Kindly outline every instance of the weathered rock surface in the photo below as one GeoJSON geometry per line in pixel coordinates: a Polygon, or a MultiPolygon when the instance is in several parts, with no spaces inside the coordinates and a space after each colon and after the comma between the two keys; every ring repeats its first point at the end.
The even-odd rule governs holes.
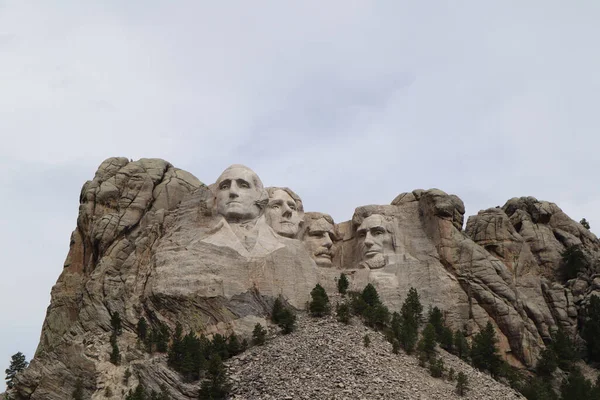
{"type": "MultiPolygon", "coordinates": [[[[207,186],[191,175],[162,160],[111,158],[102,163],[93,180],[85,183],[81,192],[79,215],[63,271],[54,288],[35,357],[28,368],[17,377],[13,395],[18,399],[69,399],[78,378],[91,398],[103,398],[107,386],[117,395],[134,386],[139,379],[152,388],[165,384],[174,399],[194,398],[198,385],[188,384],[166,367],[164,357],[150,357],[137,349],[135,325],[142,316],[152,325],[164,323],[172,330],[179,321],[186,331],[248,335],[257,322],[264,323],[274,298],[281,295],[291,306],[303,309],[316,282],[332,293],[340,272],[346,273],[357,291],[369,282],[376,286],[385,304],[398,311],[410,287],[416,287],[425,306],[440,306],[450,327],[476,334],[490,319],[496,327],[504,357],[514,365],[533,367],[552,330],[561,327],[577,335],[577,322],[591,294],[600,294],[600,277],[597,272],[600,244],[593,234],[563,213],[556,205],[529,197],[510,199],[503,207],[484,210],[469,219],[463,232],[465,206],[459,198],[436,189],[418,190],[398,195],[390,205],[359,206],[351,220],[335,225],[328,215],[303,212],[301,198],[276,191],[280,198],[271,199],[256,174],[245,166],[230,166],[213,185],[207,186]],[[589,260],[589,268],[564,285],[557,277],[562,251],[568,246],[580,245],[589,260]],[[115,311],[121,315],[124,331],[118,340],[124,362],[118,368],[109,362],[110,317],[115,311]],[[135,373],[127,386],[121,378],[128,367],[135,373]],[[269,207],[270,217],[265,219],[265,207],[269,207]]],[[[399,397],[411,392],[384,368],[379,372],[397,384],[399,397]]],[[[322,391],[332,386],[323,376],[313,378],[322,391]]],[[[319,335],[308,324],[296,335],[319,335]]],[[[287,379],[299,383],[292,362],[287,379]]],[[[333,335],[331,345],[342,345],[343,340],[333,335]]],[[[449,390],[439,388],[439,396],[451,396],[449,390]]],[[[332,387],[332,396],[346,396],[332,387]]]]}
{"type": "Polygon", "coordinates": [[[453,368],[456,374],[461,371],[467,375],[471,389],[464,398],[455,393],[456,382],[431,377],[427,369],[419,366],[415,356],[409,356],[401,352],[397,356],[392,353],[391,346],[380,333],[370,330],[360,323],[347,326],[335,321],[333,317],[318,319],[302,316],[299,320],[298,329],[290,335],[279,336],[269,341],[263,346],[254,347],[227,362],[228,369],[233,385],[231,398],[240,400],[261,399],[437,399],[522,399],[523,397],[510,388],[494,380],[489,376],[476,370],[456,357],[441,350],[439,352],[447,369],[453,368]],[[365,333],[370,339],[370,347],[364,347],[363,339],[365,333]]]}

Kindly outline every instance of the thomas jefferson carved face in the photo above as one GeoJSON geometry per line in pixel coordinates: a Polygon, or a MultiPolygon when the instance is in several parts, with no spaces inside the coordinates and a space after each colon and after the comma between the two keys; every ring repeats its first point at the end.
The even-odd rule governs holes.
{"type": "Polygon", "coordinates": [[[328,221],[325,217],[322,217],[311,221],[306,221],[307,225],[304,233],[303,240],[304,244],[308,251],[311,257],[319,267],[331,267],[332,263],[333,253],[331,249],[333,244],[333,239],[335,236],[333,224],[328,221]]]}
{"type": "Polygon", "coordinates": [[[374,214],[364,219],[364,220],[357,230],[357,236],[361,257],[371,269],[383,267],[386,263],[386,256],[394,252],[393,238],[388,223],[382,215],[374,214]]]}
{"type": "Polygon", "coordinates": [[[268,205],[265,213],[267,222],[273,229],[279,235],[291,238],[295,238],[299,230],[302,219],[302,215],[301,204],[299,205],[286,190],[278,188],[273,189],[269,188],[269,192],[270,196],[268,205]]]}
{"type": "Polygon", "coordinates": [[[243,222],[257,219],[261,212],[261,200],[266,200],[266,193],[260,180],[254,172],[245,166],[239,165],[233,165],[225,170],[217,180],[215,191],[216,196],[217,212],[225,217],[228,222],[243,222]]]}

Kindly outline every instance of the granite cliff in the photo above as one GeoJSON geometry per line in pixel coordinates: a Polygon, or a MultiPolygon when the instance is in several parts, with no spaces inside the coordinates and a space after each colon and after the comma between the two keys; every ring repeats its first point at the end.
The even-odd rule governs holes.
{"type": "Polygon", "coordinates": [[[265,188],[255,172],[237,164],[224,171],[215,184],[207,185],[164,160],[113,158],[103,161],[93,179],[85,183],[81,191],[79,214],[64,268],[53,289],[37,352],[29,367],[18,376],[12,395],[17,399],[69,399],[76,381],[80,379],[89,398],[104,398],[106,386],[120,394],[142,379],[154,388],[165,385],[174,399],[195,399],[198,384],[186,383],[159,358],[151,358],[136,346],[135,326],[142,316],[152,325],[161,323],[173,330],[179,321],[187,332],[249,335],[256,322],[267,325],[266,317],[275,297],[282,296],[292,308],[303,309],[317,282],[333,293],[339,272],[345,272],[356,290],[372,282],[392,311],[399,309],[410,287],[416,287],[425,306],[436,306],[443,310],[447,324],[472,336],[492,320],[499,338],[503,357],[514,366],[533,367],[553,331],[559,327],[577,336],[581,311],[591,295],[600,291],[600,278],[596,274],[600,244],[595,235],[561,211],[557,205],[530,197],[509,199],[504,206],[484,210],[469,218],[464,229],[464,202],[437,189],[416,190],[398,195],[389,205],[358,206],[351,220],[337,224],[326,214],[304,211],[300,197],[288,188],[265,188]],[[588,261],[588,268],[566,282],[560,278],[561,253],[570,246],[579,245],[588,261]],[[117,339],[124,360],[119,367],[109,362],[111,315],[118,312],[122,319],[124,333],[117,339]],[[127,367],[133,369],[135,379],[126,385],[122,378],[127,367]]]}

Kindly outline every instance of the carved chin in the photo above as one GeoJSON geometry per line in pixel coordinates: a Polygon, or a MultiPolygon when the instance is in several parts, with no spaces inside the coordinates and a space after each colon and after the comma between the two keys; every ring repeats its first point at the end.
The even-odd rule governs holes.
{"type": "Polygon", "coordinates": [[[320,255],[315,255],[313,258],[318,267],[331,267],[332,265],[332,258],[322,254],[320,255]]]}
{"type": "Polygon", "coordinates": [[[298,231],[298,226],[292,224],[288,224],[284,223],[283,224],[279,224],[279,228],[275,231],[280,235],[286,237],[292,238],[296,238],[295,237],[298,231]]]}
{"type": "Polygon", "coordinates": [[[373,256],[367,259],[362,261],[360,265],[367,268],[372,269],[378,269],[382,268],[387,264],[386,259],[386,258],[383,254],[379,253],[379,254],[373,256]]]}

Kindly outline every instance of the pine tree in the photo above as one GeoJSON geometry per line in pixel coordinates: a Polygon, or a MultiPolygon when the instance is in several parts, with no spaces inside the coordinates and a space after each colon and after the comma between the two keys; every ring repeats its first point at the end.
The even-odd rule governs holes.
{"type": "Polygon", "coordinates": [[[575,345],[568,334],[563,329],[559,328],[559,329],[551,333],[552,340],[550,346],[556,355],[558,362],[558,366],[564,371],[570,370],[572,363],[577,360],[578,357],[575,345]]]}
{"type": "Polygon", "coordinates": [[[454,335],[451,329],[445,326],[442,329],[441,338],[440,336],[439,341],[440,347],[449,352],[453,352],[454,348],[454,344],[453,343],[454,339],[454,335]]]}
{"type": "Polygon", "coordinates": [[[77,379],[74,390],[73,389],[72,396],[73,400],[83,400],[83,383],[81,379],[77,379]]]}
{"type": "Polygon", "coordinates": [[[112,330],[115,335],[121,335],[122,331],[122,324],[120,316],[118,312],[114,312],[111,316],[111,324],[112,330]]]}
{"type": "Polygon", "coordinates": [[[364,347],[369,347],[371,342],[370,339],[369,335],[367,334],[365,334],[363,338],[363,341],[364,347]]]}
{"type": "Polygon", "coordinates": [[[441,358],[437,358],[437,360],[434,356],[434,358],[430,360],[429,370],[432,377],[441,378],[445,369],[443,359],[441,358]]]}
{"type": "Polygon", "coordinates": [[[340,294],[345,295],[349,286],[349,282],[345,274],[341,273],[337,283],[338,291],[340,294]]]}
{"type": "Polygon", "coordinates": [[[582,218],[582,220],[580,222],[581,225],[585,228],[589,230],[590,230],[590,226],[588,220],[587,222],[586,218],[582,218]]]}
{"type": "Polygon", "coordinates": [[[366,303],[367,306],[373,306],[381,303],[379,296],[377,291],[373,285],[369,283],[365,287],[362,292],[361,295],[362,300],[366,303]]]}
{"type": "Polygon", "coordinates": [[[226,399],[229,392],[230,388],[226,374],[225,368],[220,357],[216,354],[210,359],[207,375],[207,379],[202,383],[198,398],[202,400],[215,400],[226,399]]]}
{"type": "Polygon", "coordinates": [[[444,321],[442,311],[437,307],[430,308],[428,312],[428,323],[432,324],[435,330],[436,341],[440,342],[443,333],[444,325],[444,321]]]}
{"type": "Polygon", "coordinates": [[[5,370],[6,376],[5,381],[6,379],[6,385],[9,389],[13,387],[13,381],[16,375],[27,367],[28,363],[24,354],[20,352],[18,352],[12,356],[10,363],[9,368],[5,370]]]}
{"type": "Polygon", "coordinates": [[[464,360],[468,360],[470,353],[470,349],[469,344],[464,334],[461,330],[457,330],[454,334],[454,353],[460,358],[464,360]]]}
{"type": "Polygon", "coordinates": [[[489,371],[493,377],[497,377],[500,371],[502,360],[498,354],[498,348],[496,347],[497,339],[495,335],[495,331],[492,324],[488,321],[485,328],[474,336],[471,351],[471,358],[473,366],[481,370],[489,371]]]}
{"type": "Polygon", "coordinates": [[[138,337],[141,341],[145,341],[147,337],[148,329],[148,325],[146,320],[143,316],[138,322],[136,329],[138,337]]]}
{"type": "Polygon", "coordinates": [[[329,303],[329,299],[323,287],[318,283],[310,292],[312,299],[309,305],[309,310],[312,316],[317,317],[321,317],[329,313],[330,309],[329,303]]]}
{"type": "Polygon", "coordinates": [[[347,303],[341,303],[336,306],[336,314],[338,321],[343,323],[345,324],[349,324],[350,322],[350,308],[347,303]]]}
{"type": "Polygon", "coordinates": [[[552,387],[551,380],[541,377],[536,376],[531,379],[529,383],[520,389],[520,392],[529,400],[558,400],[558,398],[552,387]]]}
{"type": "Polygon", "coordinates": [[[435,346],[436,342],[435,337],[435,330],[434,326],[429,322],[424,329],[420,340],[418,344],[418,349],[419,353],[423,355],[424,359],[431,360],[435,353],[435,346]]]}
{"type": "Polygon", "coordinates": [[[288,334],[294,331],[296,326],[296,315],[292,311],[286,308],[281,312],[280,319],[278,325],[282,330],[282,334],[288,334]]]}
{"type": "Polygon", "coordinates": [[[580,246],[576,245],[573,245],[566,248],[561,254],[560,273],[563,280],[567,280],[572,279],[577,277],[579,272],[586,268],[588,264],[585,254],[580,246]]]}
{"type": "Polygon", "coordinates": [[[600,299],[597,295],[592,295],[586,309],[586,318],[583,327],[582,336],[586,341],[588,357],[593,361],[600,361],[600,299]]]}
{"type": "Polygon", "coordinates": [[[228,339],[228,343],[227,345],[228,351],[231,357],[232,357],[242,352],[242,347],[235,333],[233,333],[228,339]]]}
{"type": "Polygon", "coordinates": [[[271,320],[276,324],[278,324],[280,320],[281,314],[282,313],[284,309],[283,304],[280,298],[278,296],[275,301],[272,308],[271,316],[271,320]]]}
{"type": "Polygon", "coordinates": [[[398,339],[403,348],[408,354],[412,353],[418,338],[418,332],[423,308],[420,302],[418,293],[415,289],[411,287],[407,296],[402,306],[400,315],[401,317],[400,330],[398,339]]]}
{"type": "Polygon", "coordinates": [[[252,336],[252,343],[255,345],[263,345],[265,342],[267,332],[260,323],[257,323],[254,328],[252,336]]]}
{"type": "Polygon", "coordinates": [[[558,360],[552,348],[548,347],[541,352],[541,356],[537,363],[536,368],[536,372],[539,376],[544,377],[551,378],[554,372],[558,366],[558,360]]]}
{"type": "Polygon", "coordinates": [[[457,378],[456,391],[459,396],[464,396],[468,390],[468,379],[466,375],[461,371],[460,373],[459,371],[457,378]]]}
{"type": "Polygon", "coordinates": [[[572,370],[569,374],[568,378],[563,379],[560,390],[562,399],[590,399],[592,394],[592,385],[590,381],[586,379],[578,368],[572,368],[572,370]]]}

